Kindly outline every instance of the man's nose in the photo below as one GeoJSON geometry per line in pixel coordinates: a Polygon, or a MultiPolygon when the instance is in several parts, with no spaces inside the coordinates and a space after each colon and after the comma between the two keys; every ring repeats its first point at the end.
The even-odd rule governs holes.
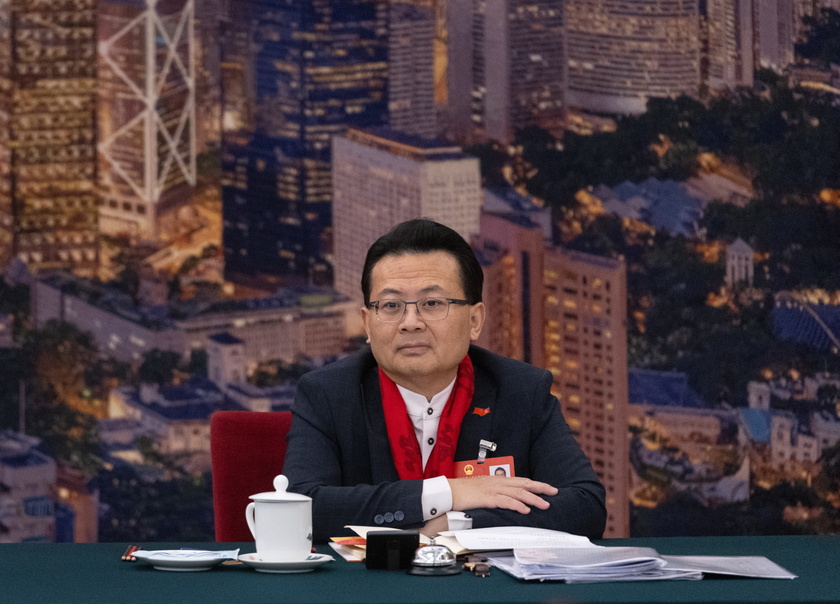
{"type": "Polygon", "coordinates": [[[417,304],[413,303],[414,304],[406,304],[404,313],[399,326],[404,329],[410,329],[425,326],[425,324],[419,312],[417,304]]]}

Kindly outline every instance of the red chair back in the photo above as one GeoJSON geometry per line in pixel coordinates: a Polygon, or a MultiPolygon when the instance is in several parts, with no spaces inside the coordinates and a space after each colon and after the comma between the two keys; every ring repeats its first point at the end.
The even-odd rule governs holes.
{"type": "Polygon", "coordinates": [[[245,519],[245,508],[250,501],[249,496],[258,493],[273,490],[273,478],[282,471],[286,450],[286,436],[291,425],[292,413],[288,412],[218,411],[211,416],[210,433],[212,485],[216,542],[245,542],[254,541],[245,519]]]}

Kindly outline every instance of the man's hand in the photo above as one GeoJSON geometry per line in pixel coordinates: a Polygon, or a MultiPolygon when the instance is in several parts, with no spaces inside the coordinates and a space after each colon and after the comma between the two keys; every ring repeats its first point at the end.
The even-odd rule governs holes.
{"type": "Polygon", "coordinates": [[[520,477],[481,476],[468,478],[448,479],[452,492],[453,510],[461,511],[478,508],[499,508],[513,510],[523,514],[528,514],[532,506],[544,510],[549,508],[549,502],[538,495],[545,495],[552,496],[557,494],[558,489],[548,484],[520,477]]]}
{"type": "Polygon", "coordinates": [[[445,513],[427,521],[423,527],[419,531],[420,533],[429,537],[435,537],[440,533],[448,530],[448,519],[445,513]]]}

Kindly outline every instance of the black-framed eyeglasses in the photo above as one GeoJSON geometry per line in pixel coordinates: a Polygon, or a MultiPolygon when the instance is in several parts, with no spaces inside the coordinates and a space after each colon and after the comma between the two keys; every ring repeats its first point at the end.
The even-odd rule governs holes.
{"type": "Polygon", "coordinates": [[[368,307],[374,309],[378,320],[384,322],[399,322],[405,314],[408,305],[415,304],[418,315],[425,321],[435,321],[447,318],[451,304],[462,305],[469,305],[468,301],[461,299],[430,297],[411,302],[395,299],[385,299],[370,302],[368,307]]]}

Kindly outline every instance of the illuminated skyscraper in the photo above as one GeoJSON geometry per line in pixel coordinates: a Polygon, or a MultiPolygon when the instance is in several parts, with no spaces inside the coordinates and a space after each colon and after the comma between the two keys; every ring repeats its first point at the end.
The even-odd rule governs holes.
{"type": "Polygon", "coordinates": [[[639,114],[645,112],[647,100],[652,97],[667,97],[698,93],[700,82],[699,16],[697,0],[577,0],[565,3],[565,22],[567,57],[567,104],[581,109],[598,112],[639,114]]]}
{"type": "Polygon", "coordinates": [[[796,21],[795,0],[763,0],[755,2],[755,23],[757,43],[757,54],[760,65],[781,71],[793,62],[794,54],[794,45],[796,30],[796,21]]]}
{"type": "Polygon", "coordinates": [[[546,251],[544,280],[545,288],[545,367],[555,375],[554,388],[567,420],[606,488],[607,523],[605,537],[629,537],[629,469],[627,335],[626,325],[627,307],[626,266],[624,260],[579,253],[558,248],[546,251]]]}
{"type": "Polygon", "coordinates": [[[164,238],[176,218],[176,210],[191,202],[196,179],[195,136],[194,0],[101,0],[98,10],[99,62],[99,144],[101,209],[100,228],[105,233],[125,233],[144,239],[164,238]]]}
{"type": "Polygon", "coordinates": [[[533,126],[539,126],[557,134],[562,131],[564,61],[563,40],[563,3],[556,0],[466,0],[449,3],[449,103],[453,128],[455,132],[503,141],[510,141],[517,129],[533,126]]]}
{"type": "Polygon", "coordinates": [[[480,235],[477,247],[477,252],[485,270],[484,300],[489,312],[478,344],[500,354],[524,361],[544,368],[543,317],[544,308],[542,290],[544,254],[546,245],[540,225],[522,216],[498,215],[482,211],[480,235]]]}
{"type": "Polygon", "coordinates": [[[431,7],[418,6],[402,2],[393,2],[390,7],[388,23],[388,107],[390,127],[394,130],[432,139],[438,135],[437,126],[435,96],[435,67],[434,63],[435,15],[431,7]]]}
{"type": "Polygon", "coordinates": [[[720,90],[740,86],[752,87],[754,66],[753,19],[753,0],[706,0],[703,28],[708,71],[704,76],[709,87],[714,90],[720,90]]]}
{"type": "Polygon", "coordinates": [[[97,266],[97,230],[95,126],[96,61],[95,0],[2,0],[0,4],[0,267],[5,267],[15,255],[35,271],[60,267],[91,275],[97,266]]]}
{"type": "Polygon", "coordinates": [[[253,277],[259,280],[307,278],[330,252],[331,196],[330,165],[330,137],[349,128],[387,124],[387,2],[380,0],[252,0],[229,3],[229,35],[237,37],[224,58],[225,131],[223,135],[223,233],[227,277],[238,281],[253,277]]]}
{"type": "MultiPolygon", "coordinates": [[[[199,155],[209,150],[218,150],[221,142],[221,42],[219,34],[223,0],[195,0],[195,54],[196,76],[195,85],[196,151],[199,155]]],[[[202,176],[200,166],[198,177],[202,176]]]]}
{"type": "Polygon", "coordinates": [[[493,351],[526,361],[549,370],[554,376],[553,392],[559,400],[565,417],[606,488],[608,517],[605,535],[609,537],[629,537],[628,391],[626,313],[626,268],[623,260],[585,254],[545,246],[540,225],[523,216],[493,216],[482,213],[479,254],[485,273],[484,296],[488,318],[479,343],[493,351]]]}

